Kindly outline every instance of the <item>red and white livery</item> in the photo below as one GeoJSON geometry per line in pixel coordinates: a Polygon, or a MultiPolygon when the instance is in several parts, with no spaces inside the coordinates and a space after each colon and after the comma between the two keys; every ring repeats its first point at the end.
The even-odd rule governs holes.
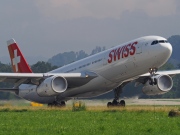
{"type": "Polygon", "coordinates": [[[10,82],[14,83],[14,87],[10,89],[1,89],[4,91],[13,91],[19,96],[27,100],[28,100],[40,103],[46,103],[50,105],[65,105],[65,101],[74,98],[87,98],[97,96],[108,92],[114,89],[114,99],[112,102],[108,102],[107,106],[118,106],[122,105],[125,106],[125,101],[123,100],[119,101],[119,97],[122,90],[124,86],[132,81],[136,81],[136,84],[140,84],[144,85],[142,90],[145,94],[150,95],[154,95],[163,94],[171,90],[173,83],[171,76],[173,76],[180,73],[180,70],[166,71],[157,71],[159,67],[166,63],[172,53],[172,47],[170,43],[165,38],[158,36],[146,36],[128,42],[83,59],[64,66],[52,71],[45,73],[33,73],[21,52],[14,39],[7,41],[9,51],[11,60],[12,66],[14,73],[0,73],[0,82],[10,82]]]}

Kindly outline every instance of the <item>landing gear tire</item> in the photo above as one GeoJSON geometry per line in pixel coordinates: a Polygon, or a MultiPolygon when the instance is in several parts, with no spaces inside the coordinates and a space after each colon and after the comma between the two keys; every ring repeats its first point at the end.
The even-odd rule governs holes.
{"type": "Polygon", "coordinates": [[[153,79],[151,77],[149,80],[149,85],[153,85],[153,79]]]}
{"type": "Polygon", "coordinates": [[[66,106],[65,101],[61,101],[61,102],[54,101],[53,103],[48,103],[48,107],[65,107],[66,106]]]}
{"type": "Polygon", "coordinates": [[[107,107],[111,107],[112,105],[111,101],[110,103],[109,101],[107,104],[107,107]]]}
{"type": "Polygon", "coordinates": [[[66,106],[65,101],[61,101],[61,106],[64,107],[66,106]]]}
{"type": "Polygon", "coordinates": [[[54,105],[52,103],[48,103],[48,107],[52,107],[54,105]]]}
{"type": "Polygon", "coordinates": [[[107,105],[107,107],[125,107],[125,102],[126,101],[122,100],[119,102],[116,100],[111,101],[113,102],[108,102],[107,105]]]}
{"type": "Polygon", "coordinates": [[[112,102],[113,106],[117,106],[119,104],[117,100],[114,99],[112,102]]]}
{"type": "Polygon", "coordinates": [[[121,100],[119,104],[121,104],[119,105],[125,107],[125,101],[123,100],[121,100]]]}
{"type": "Polygon", "coordinates": [[[149,85],[153,85],[151,86],[156,85],[157,85],[157,79],[155,78],[149,78],[149,85]]]}

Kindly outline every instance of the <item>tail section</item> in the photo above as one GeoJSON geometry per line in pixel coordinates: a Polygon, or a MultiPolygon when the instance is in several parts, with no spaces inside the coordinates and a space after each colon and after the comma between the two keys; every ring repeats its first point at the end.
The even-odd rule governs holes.
{"type": "Polygon", "coordinates": [[[32,71],[28,64],[27,63],[17,44],[14,39],[11,39],[7,41],[8,48],[10,56],[12,68],[13,70],[13,72],[18,73],[32,73],[32,71]]]}

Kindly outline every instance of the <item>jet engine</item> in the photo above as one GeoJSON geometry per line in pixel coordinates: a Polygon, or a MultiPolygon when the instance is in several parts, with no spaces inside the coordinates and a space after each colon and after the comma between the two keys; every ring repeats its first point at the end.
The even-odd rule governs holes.
{"type": "Polygon", "coordinates": [[[151,79],[150,79],[147,81],[142,89],[143,93],[147,95],[160,95],[166,93],[170,91],[173,85],[173,83],[172,78],[168,75],[156,75],[158,76],[154,76],[151,81],[151,79]],[[152,81],[152,80],[154,80],[153,84],[152,81]]]}
{"type": "Polygon", "coordinates": [[[58,76],[53,76],[48,78],[47,78],[37,87],[37,91],[38,95],[43,97],[48,96],[55,96],[63,92],[67,89],[68,83],[67,85],[67,81],[64,77],[58,76]]]}

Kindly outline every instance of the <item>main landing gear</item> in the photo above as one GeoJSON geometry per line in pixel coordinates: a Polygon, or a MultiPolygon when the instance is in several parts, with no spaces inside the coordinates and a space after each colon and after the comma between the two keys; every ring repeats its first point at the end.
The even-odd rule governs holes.
{"type": "Polygon", "coordinates": [[[120,106],[125,107],[125,101],[123,100],[122,99],[119,103],[118,101],[114,99],[112,102],[108,102],[107,105],[107,107],[115,107],[120,106]]]}
{"type": "Polygon", "coordinates": [[[66,106],[65,101],[61,101],[61,102],[54,101],[53,103],[48,103],[48,107],[65,107],[66,106]]]}
{"type": "Polygon", "coordinates": [[[107,105],[107,107],[121,107],[119,106],[125,107],[125,101],[123,100],[122,99],[119,103],[119,99],[121,92],[122,94],[123,87],[127,84],[125,83],[122,84],[118,87],[114,89],[114,100],[112,102],[108,102],[107,105]]]}
{"type": "Polygon", "coordinates": [[[154,77],[158,69],[159,68],[150,68],[149,71],[150,75],[149,82],[150,85],[156,85],[157,83],[157,79],[155,78],[154,77]]]}

